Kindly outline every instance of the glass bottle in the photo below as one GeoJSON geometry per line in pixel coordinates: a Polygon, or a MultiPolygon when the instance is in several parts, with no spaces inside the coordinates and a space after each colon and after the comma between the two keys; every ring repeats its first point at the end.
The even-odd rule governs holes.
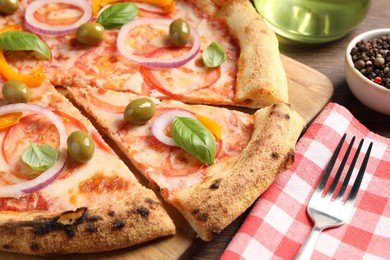
{"type": "Polygon", "coordinates": [[[364,19],[367,14],[371,4],[371,0],[254,0],[254,5],[267,24],[278,34],[288,39],[300,42],[309,43],[323,43],[335,40],[344,36],[348,33],[364,19]]]}

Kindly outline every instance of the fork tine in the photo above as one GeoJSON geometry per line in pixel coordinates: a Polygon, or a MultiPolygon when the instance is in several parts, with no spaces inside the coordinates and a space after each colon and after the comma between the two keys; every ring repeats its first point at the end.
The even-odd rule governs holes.
{"type": "Polygon", "coordinates": [[[328,180],[330,174],[336,161],[342,146],[346,137],[346,134],[344,134],[338,145],[326,168],[315,190],[315,192],[321,192],[324,188],[328,180]]]}
{"type": "Polygon", "coordinates": [[[357,194],[361,184],[366,167],[367,166],[371,151],[373,144],[372,142],[371,142],[368,148],[365,156],[363,160],[362,164],[360,168],[357,176],[350,193],[347,199],[347,202],[353,202],[356,197],[357,194]]]}
{"type": "Polygon", "coordinates": [[[353,145],[355,140],[355,135],[351,140],[350,144],[349,145],[341,163],[338,169],[334,179],[329,189],[325,195],[329,194],[332,195],[337,186],[338,183],[340,178],[343,171],[348,158],[353,145]]]}
{"type": "Polygon", "coordinates": [[[345,192],[348,185],[349,181],[351,177],[356,163],[362,147],[363,143],[364,140],[362,139],[359,144],[354,156],[347,173],[340,189],[335,199],[336,200],[338,200],[342,198],[345,192]]]}

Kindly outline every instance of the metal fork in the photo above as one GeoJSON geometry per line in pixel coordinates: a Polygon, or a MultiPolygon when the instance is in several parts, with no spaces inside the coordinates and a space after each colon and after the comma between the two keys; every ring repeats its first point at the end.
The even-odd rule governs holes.
{"type": "Polygon", "coordinates": [[[297,260],[310,259],[313,253],[315,246],[322,231],[328,228],[342,226],[352,213],[352,208],[361,183],[362,181],[372,148],[372,141],[370,144],[349,194],[345,201],[343,200],[343,196],[346,190],[361,149],[363,145],[364,139],[361,140],[350,165],[343,182],[336,196],[334,194],[342,173],[356,137],[352,138],[333,180],[327,192],[323,195],[324,188],[325,188],[342,146],[346,138],[346,134],[344,134],[328,164],[311,198],[307,207],[307,211],[314,223],[314,227],[299,251],[295,259],[297,260]]]}

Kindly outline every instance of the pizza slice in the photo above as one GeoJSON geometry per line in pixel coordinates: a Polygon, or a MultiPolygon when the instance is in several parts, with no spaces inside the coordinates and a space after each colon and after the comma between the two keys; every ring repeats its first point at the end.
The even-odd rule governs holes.
{"type": "Polygon", "coordinates": [[[289,164],[292,157],[296,141],[302,130],[304,122],[300,116],[286,104],[278,104],[259,110],[253,115],[224,108],[201,105],[188,105],[178,101],[153,99],[89,86],[78,88],[68,88],[70,98],[87,111],[96,120],[99,125],[127,156],[135,166],[163,196],[166,201],[177,207],[202,239],[209,240],[223,229],[248,208],[255,200],[289,164]]]}
{"type": "Polygon", "coordinates": [[[1,146],[0,173],[0,250],[37,255],[109,251],[137,244],[175,233],[175,226],[154,192],[141,185],[133,174],[104,141],[92,125],[63,95],[58,93],[46,80],[41,86],[29,89],[31,94],[28,103],[8,104],[16,101],[15,89],[19,88],[17,84],[4,83],[0,97],[0,140],[1,146]]]}

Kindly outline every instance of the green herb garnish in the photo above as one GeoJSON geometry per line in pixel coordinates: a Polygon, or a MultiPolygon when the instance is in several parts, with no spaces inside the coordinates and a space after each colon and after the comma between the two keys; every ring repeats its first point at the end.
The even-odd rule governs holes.
{"type": "Polygon", "coordinates": [[[22,153],[22,158],[23,162],[27,164],[28,166],[34,170],[41,171],[45,171],[52,167],[55,163],[58,157],[58,152],[51,145],[47,144],[36,144],[32,142],[30,142],[30,147],[22,153]]]}
{"type": "Polygon", "coordinates": [[[131,3],[117,3],[119,4],[114,4],[109,7],[102,12],[98,18],[97,22],[104,26],[106,30],[107,29],[114,29],[119,28],[123,25],[132,20],[138,15],[139,11],[138,7],[135,4],[131,3]]]}
{"type": "Polygon", "coordinates": [[[216,154],[216,143],[214,135],[205,126],[195,119],[187,117],[176,117],[172,124],[172,136],[177,145],[189,153],[193,155],[208,166],[213,165],[216,154]]]}
{"type": "Polygon", "coordinates": [[[213,42],[206,48],[202,54],[202,58],[204,63],[207,67],[212,68],[219,66],[226,60],[226,54],[223,47],[219,44],[215,42],[213,42]]]}
{"type": "Polygon", "coordinates": [[[9,31],[4,33],[0,34],[0,48],[4,50],[21,51],[34,51],[44,56],[45,58],[50,59],[51,55],[50,50],[47,44],[34,34],[29,33],[21,31],[9,31]]]}

